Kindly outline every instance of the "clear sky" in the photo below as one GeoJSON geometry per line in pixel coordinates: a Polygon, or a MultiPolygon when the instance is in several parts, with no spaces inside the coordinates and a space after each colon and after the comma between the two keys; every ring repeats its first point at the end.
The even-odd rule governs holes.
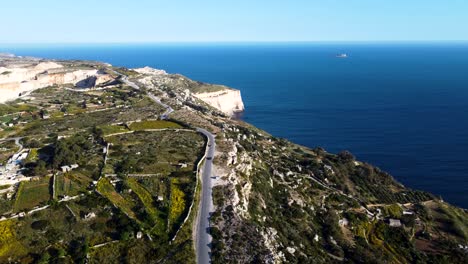
{"type": "Polygon", "coordinates": [[[0,43],[34,43],[53,42],[58,43],[71,42],[75,43],[114,42],[174,42],[289,41],[427,41],[468,40],[468,0],[462,0],[163,0],[10,0],[4,0],[0,5],[0,43]]]}

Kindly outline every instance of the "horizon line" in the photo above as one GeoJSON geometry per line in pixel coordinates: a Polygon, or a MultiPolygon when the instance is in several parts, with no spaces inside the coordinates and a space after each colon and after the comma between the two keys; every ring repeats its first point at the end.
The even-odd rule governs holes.
{"type": "Polygon", "coordinates": [[[468,43],[468,39],[466,40],[270,40],[252,41],[248,40],[232,41],[156,41],[121,41],[99,42],[0,42],[0,46],[13,45],[128,45],[163,44],[335,44],[333,43],[339,44],[343,43],[354,44],[352,43],[361,44],[389,44],[408,43],[406,44],[415,43],[468,43]]]}

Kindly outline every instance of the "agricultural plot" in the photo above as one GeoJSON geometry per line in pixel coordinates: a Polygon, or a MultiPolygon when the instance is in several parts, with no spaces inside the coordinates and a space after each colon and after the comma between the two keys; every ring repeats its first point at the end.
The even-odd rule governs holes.
{"type": "Polygon", "coordinates": [[[5,103],[0,104],[0,117],[1,115],[0,121],[3,122],[9,121],[11,117],[7,115],[9,115],[22,112],[33,111],[37,109],[37,108],[31,105],[27,104],[18,104],[17,101],[16,101],[5,103]]]}
{"type": "Polygon", "coordinates": [[[14,211],[17,212],[24,210],[30,209],[34,207],[45,203],[50,200],[51,196],[50,177],[44,177],[37,180],[26,182],[21,182],[18,188],[14,205],[14,211]]]}
{"type": "Polygon", "coordinates": [[[161,237],[166,231],[167,217],[165,204],[161,201],[158,201],[157,196],[156,197],[151,193],[135,179],[131,178],[127,182],[132,191],[137,195],[143,205],[146,212],[150,221],[151,229],[151,233],[161,237]]]}
{"type": "Polygon", "coordinates": [[[126,199],[121,195],[117,193],[114,187],[108,178],[102,178],[98,183],[97,187],[97,191],[102,195],[108,199],[111,203],[121,210],[127,215],[131,218],[136,220],[137,219],[136,215],[132,210],[132,209],[135,205],[135,204],[132,200],[126,199]]]}
{"type": "Polygon", "coordinates": [[[68,87],[70,89],[65,89],[54,86],[37,90],[32,93],[35,98],[34,102],[38,107],[46,105],[49,111],[49,115],[53,116],[54,112],[66,112],[72,114],[74,114],[103,109],[110,107],[115,104],[118,98],[113,98],[113,95],[108,95],[102,92],[82,92],[71,90],[72,86],[68,87]]]}
{"type": "MultiPolygon", "coordinates": [[[[199,158],[204,152],[204,138],[195,132],[183,131],[153,131],[149,132],[139,131],[129,134],[124,134],[107,137],[108,142],[112,144],[110,148],[105,173],[122,180],[127,187],[132,190],[132,194],[137,197],[137,203],[130,207],[128,199],[124,199],[125,192],[118,194],[110,183],[103,184],[99,189],[109,188],[106,197],[128,214],[133,209],[135,215],[145,227],[150,226],[150,233],[157,236],[167,235],[172,236],[179,228],[186,216],[193,199],[196,179],[194,169],[199,158]]],[[[159,121],[152,123],[137,124],[141,128],[148,129],[148,124],[155,124],[160,125],[159,121]]]]}
{"type": "Polygon", "coordinates": [[[102,133],[103,136],[106,136],[112,134],[129,132],[129,131],[125,126],[121,125],[106,125],[104,126],[99,126],[98,128],[102,133]]]}
{"type": "Polygon", "coordinates": [[[56,197],[69,196],[74,196],[86,191],[87,188],[93,180],[78,172],[70,172],[65,174],[59,174],[55,176],[55,193],[56,197]]]}
{"type": "Polygon", "coordinates": [[[163,108],[145,97],[143,93],[132,89],[118,88],[106,89],[103,93],[98,93],[94,91],[86,92],[77,92],[55,87],[50,87],[35,91],[34,95],[35,97],[34,104],[36,111],[35,113],[36,117],[42,116],[40,108],[46,109],[48,118],[44,119],[38,118],[32,119],[22,126],[21,135],[47,135],[53,133],[64,135],[70,135],[80,130],[84,127],[91,128],[94,126],[111,126],[116,123],[124,123],[140,119],[144,119],[153,118],[160,113],[165,112],[163,108]]]}
{"type": "Polygon", "coordinates": [[[37,120],[29,123],[25,125],[24,129],[20,133],[20,135],[46,135],[52,133],[60,134],[65,135],[69,135],[74,133],[83,128],[83,123],[90,127],[97,126],[114,123],[116,120],[115,116],[118,116],[122,109],[112,108],[103,111],[95,112],[85,113],[74,115],[68,115],[61,117],[51,117],[50,119],[42,120],[37,120]]]}
{"type": "Polygon", "coordinates": [[[74,169],[72,175],[75,175],[78,182],[86,182],[87,180],[79,175],[94,179],[98,178],[100,174],[100,170],[104,162],[103,145],[99,144],[93,135],[82,132],[69,137],[58,140],[55,145],[51,150],[51,155],[53,155],[53,159],[51,161],[52,165],[56,168],[60,170],[62,166],[69,166],[76,163],[79,167],[74,169]]]}
{"type": "Polygon", "coordinates": [[[164,131],[144,132],[142,131],[129,134],[118,135],[105,138],[112,145],[109,151],[108,160],[106,167],[106,173],[123,174],[150,174],[168,176],[175,174],[192,175],[197,159],[203,154],[204,138],[195,132],[181,131],[164,131]]]}
{"type": "Polygon", "coordinates": [[[171,231],[175,232],[182,222],[186,210],[189,210],[187,205],[190,201],[189,197],[183,189],[184,187],[179,178],[171,178],[171,188],[169,218],[169,224],[171,231]]]}
{"type": "Polygon", "coordinates": [[[129,125],[130,129],[135,131],[151,129],[161,129],[172,128],[176,129],[178,128],[182,128],[182,126],[176,123],[168,121],[160,120],[149,120],[147,121],[135,122],[129,125]]]}
{"type": "Polygon", "coordinates": [[[122,239],[122,233],[134,234],[138,231],[138,227],[126,216],[118,210],[113,208],[106,199],[94,193],[82,199],[54,205],[42,211],[37,212],[28,217],[22,218],[20,224],[14,221],[6,221],[0,222],[0,263],[6,262],[2,257],[4,252],[7,256],[16,255],[21,263],[32,263],[26,259],[35,259],[46,252],[53,258],[61,258],[64,263],[76,263],[80,259],[85,259],[90,247],[108,242],[122,239]]]}
{"type": "MultiPolygon", "coordinates": [[[[16,219],[0,222],[0,263],[9,261],[6,256],[19,263],[83,263],[109,263],[109,256],[115,256],[111,261],[143,263],[149,259],[157,259],[164,262],[166,257],[189,253],[191,259],[193,249],[189,238],[180,246],[179,241],[168,243],[182,223],[193,200],[195,183],[195,165],[204,152],[205,138],[194,131],[187,131],[185,126],[174,121],[156,120],[166,109],[149,98],[144,89],[138,90],[118,83],[114,86],[96,90],[79,91],[70,85],[54,86],[33,91],[30,96],[0,105],[0,138],[11,137],[21,137],[20,143],[31,152],[22,165],[24,176],[34,176],[35,180],[21,183],[9,193],[0,196],[0,212],[6,217],[22,212],[28,212],[47,203],[48,207],[16,219]],[[107,142],[112,143],[108,155],[103,151],[107,142]],[[61,198],[79,196],[83,195],[67,201],[61,198]],[[106,166],[103,157],[109,158],[106,166]],[[74,164],[79,166],[67,171],[74,164]],[[46,175],[55,174],[53,179],[46,175]],[[92,183],[99,179],[96,186],[92,183]]],[[[17,152],[19,147],[12,141],[0,142],[0,163],[17,152]]],[[[0,186],[3,191],[10,186],[0,186]]]]}
{"type": "Polygon", "coordinates": [[[8,257],[21,255],[27,252],[23,245],[18,241],[18,238],[15,232],[16,226],[15,228],[16,221],[10,220],[0,222],[0,263],[8,263],[8,257]]]}
{"type": "Polygon", "coordinates": [[[150,193],[155,197],[158,197],[158,201],[160,198],[162,203],[166,203],[169,198],[170,192],[170,181],[168,177],[163,176],[157,177],[158,176],[154,176],[152,177],[132,177],[132,180],[133,179],[146,189],[150,193]]]}
{"type": "MultiPolygon", "coordinates": [[[[117,208],[136,222],[139,226],[153,237],[165,240],[173,236],[177,231],[183,222],[188,213],[189,207],[194,197],[193,196],[194,183],[188,177],[174,178],[172,177],[167,180],[168,187],[165,180],[159,189],[167,189],[169,198],[167,201],[162,195],[150,192],[151,188],[147,188],[141,183],[148,182],[148,179],[130,177],[115,183],[115,186],[111,183],[110,178],[104,178],[99,181],[97,189],[102,196],[106,198],[117,208]]],[[[158,177],[147,177],[149,178],[161,181],[158,177]]]]}
{"type": "Polygon", "coordinates": [[[112,184],[109,178],[102,178],[98,184],[97,190],[101,195],[109,200],[113,205],[139,224],[141,228],[148,231],[152,235],[156,237],[167,239],[168,236],[167,231],[167,212],[168,208],[164,203],[160,201],[135,179],[132,178],[123,180],[112,184]]]}
{"type": "Polygon", "coordinates": [[[164,254],[164,249],[157,249],[161,252],[156,253],[154,248],[152,248],[151,243],[145,240],[138,240],[134,239],[131,244],[126,241],[119,241],[115,243],[110,243],[104,246],[96,248],[91,248],[89,256],[88,263],[93,264],[116,263],[109,259],[111,255],[113,260],[122,260],[118,263],[152,263],[148,260],[152,260],[154,264],[158,258],[163,258],[164,254]]]}

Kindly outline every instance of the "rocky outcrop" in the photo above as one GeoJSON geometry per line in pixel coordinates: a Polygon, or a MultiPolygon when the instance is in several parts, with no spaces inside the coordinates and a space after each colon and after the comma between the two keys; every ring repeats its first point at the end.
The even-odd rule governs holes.
{"type": "Polygon", "coordinates": [[[27,65],[21,67],[17,67],[13,65],[9,67],[0,67],[0,102],[12,100],[32,91],[38,89],[54,85],[72,84],[80,88],[89,88],[114,80],[110,75],[100,72],[96,69],[82,70],[70,70],[63,69],[63,66],[54,62],[42,62],[37,64],[27,65]]]}
{"type": "Polygon", "coordinates": [[[167,75],[166,71],[158,69],[156,69],[146,66],[146,67],[134,69],[137,72],[141,74],[158,75],[167,75]]]}
{"type": "Polygon", "coordinates": [[[228,115],[233,115],[236,113],[244,111],[244,105],[242,99],[240,90],[230,89],[226,89],[220,91],[194,94],[195,97],[214,107],[228,115]]]}
{"type": "Polygon", "coordinates": [[[244,111],[244,104],[239,90],[229,88],[225,86],[208,84],[191,80],[181,75],[175,74],[168,74],[166,71],[147,67],[134,69],[134,70],[144,76],[138,80],[143,84],[153,88],[170,87],[177,90],[179,89],[184,92],[185,102],[191,95],[194,97],[219,110],[229,116],[233,115],[236,113],[244,111]]]}

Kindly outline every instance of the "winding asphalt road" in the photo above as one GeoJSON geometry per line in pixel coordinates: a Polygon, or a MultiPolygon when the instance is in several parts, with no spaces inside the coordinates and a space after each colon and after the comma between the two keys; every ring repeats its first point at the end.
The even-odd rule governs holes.
{"type": "Polygon", "coordinates": [[[154,101],[165,108],[166,108],[166,111],[161,115],[161,119],[165,121],[174,110],[169,106],[161,102],[161,100],[152,94],[148,93],[148,96],[154,101]]]}
{"type": "Polygon", "coordinates": [[[10,141],[14,140],[15,141],[15,145],[19,147],[19,150],[16,152],[19,153],[22,149],[23,151],[23,146],[20,142],[21,139],[23,139],[23,137],[15,137],[11,138],[2,138],[1,137],[0,142],[6,141],[10,141]]]}
{"type": "MultiPolygon", "coordinates": [[[[211,250],[210,246],[212,238],[209,230],[210,224],[209,220],[210,214],[213,210],[212,187],[211,177],[212,175],[213,159],[215,152],[215,136],[206,130],[201,128],[196,128],[196,131],[206,136],[208,139],[204,166],[202,170],[201,180],[201,195],[198,214],[197,213],[196,224],[195,250],[198,264],[206,264],[211,263],[211,250]]],[[[166,109],[165,113],[161,115],[161,119],[167,119],[170,113],[174,111],[171,107],[161,102],[161,100],[152,94],[148,94],[151,99],[166,109]]]]}
{"type": "Polygon", "coordinates": [[[210,263],[211,254],[211,250],[210,246],[212,238],[209,231],[210,223],[209,221],[210,215],[213,209],[212,190],[212,184],[211,180],[213,163],[213,159],[215,151],[215,139],[213,134],[204,129],[197,128],[197,131],[205,135],[208,139],[208,145],[205,162],[202,172],[201,181],[202,190],[201,191],[201,196],[196,224],[196,248],[197,264],[206,264],[210,263]]]}
{"type": "MultiPolygon", "coordinates": [[[[210,214],[213,210],[212,187],[211,177],[212,175],[213,159],[215,152],[215,136],[206,130],[201,128],[196,128],[196,131],[206,136],[208,140],[207,145],[205,164],[202,170],[201,183],[202,188],[198,214],[196,220],[196,230],[195,247],[197,262],[199,264],[206,264],[211,263],[211,250],[210,246],[212,238],[209,230],[210,224],[209,220],[210,214]]],[[[161,119],[167,119],[174,110],[169,106],[161,102],[160,99],[152,94],[148,93],[148,96],[155,102],[164,107],[167,110],[161,115],[161,119]]],[[[135,83],[130,81],[127,76],[121,74],[123,82],[135,89],[140,90],[140,87],[135,83]]],[[[115,72],[115,73],[120,75],[119,73],[115,72]]]]}

